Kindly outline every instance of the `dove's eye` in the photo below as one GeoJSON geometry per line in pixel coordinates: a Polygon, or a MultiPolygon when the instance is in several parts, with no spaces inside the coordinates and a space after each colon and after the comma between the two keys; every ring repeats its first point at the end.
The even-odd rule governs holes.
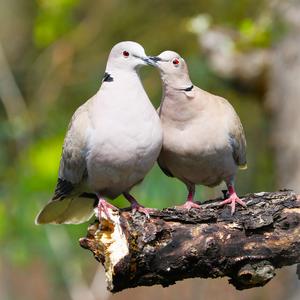
{"type": "Polygon", "coordinates": [[[123,51],[123,55],[124,57],[128,57],[129,56],[129,52],[127,51],[123,51]]]}
{"type": "Polygon", "coordinates": [[[175,58],[175,60],[174,58],[172,62],[174,65],[178,65],[179,63],[179,59],[175,58]]]}

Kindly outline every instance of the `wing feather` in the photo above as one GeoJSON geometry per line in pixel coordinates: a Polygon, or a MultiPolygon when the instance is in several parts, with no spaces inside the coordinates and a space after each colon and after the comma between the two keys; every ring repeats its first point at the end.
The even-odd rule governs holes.
{"type": "Polygon", "coordinates": [[[39,213],[36,219],[36,224],[55,223],[53,224],[68,223],[81,223],[90,219],[93,214],[93,210],[97,196],[92,196],[82,189],[82,185],[87,175],[86,162],[87,131],[90,125],[88,115],[88,102],[87,102],[76,110],[70,122],[64,142],[60,164],[58,181],[52,198],[43,208],[39,213]]]}
{"type": "Polygon", "coordinates": [[[241,168],[246,168],[247,164],[246,155],[246,141],[244,132],[243,127],[239,118],[237,114],[235,112],[235,116],[233,119],[233,125],[230,131],[229,137],[230,141],[233,151],[233,157],[237,165],[241,168]]]}

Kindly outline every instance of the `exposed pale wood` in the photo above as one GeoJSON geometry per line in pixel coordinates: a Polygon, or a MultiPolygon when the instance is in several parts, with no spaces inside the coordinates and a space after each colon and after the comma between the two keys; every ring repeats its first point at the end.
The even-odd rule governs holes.
{"type": "Polygon", "coordinates": [[[111,220],[103,220],[100,227],[97,221],[89,227],[87,237],[79,239],[81,246],[92,251],[96,259],[104,265],[106,271],[108,287],[111,292],[117,292],[127,288],[139,286],[159,284],[166,286],[173,284],[179,280],[193,277],[212,278],[228,276],[229,282],[239,289],[244,289],[264,285],[275,276],[275,269],[283,266],[295,264],[300,262],[300,201],[292,191],[268,192],[245,195],[244,199],[248,205],[247,210],[239,207],[234,217],[231,216],[229,207],[219,207],[219,198],[205,203],[202,210],[192,209],[189,212],[172,208],[152,212],[150,219],[138,213],[134,215],[130,212],[115,212],[111,220]]]}

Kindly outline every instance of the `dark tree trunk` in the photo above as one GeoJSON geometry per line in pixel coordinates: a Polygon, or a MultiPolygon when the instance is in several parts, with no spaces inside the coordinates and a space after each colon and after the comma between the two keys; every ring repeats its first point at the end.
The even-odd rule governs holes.
{"type": "Polygon", "coordinates": [[[79,239],[81,246],[92,251],[96,259],[104,265],[106,272],[108,288],[111,292],[117,292],[127,288],[141,286],[159,284],[166,286],[173,284],[179,280],[195,277],[212,278],[229,276],[229,282],[239,289],[245,289],[264,285],[275,276],[275,269],[300,262],[300,200],[291,190],[269,193],[265,192],[246,195],[247,209],[239,208],[234,216],[230,215],[229,207],[218,207],[219,199],[206,202],[202,210],[192,209],[189,212],[173,208],[152,212],[150,219],[138,213],[134,215],[130,212],[113,212],[110,220],[103,219],[100,227],[97,221],[89,227],[87,237],[79,239]]]}

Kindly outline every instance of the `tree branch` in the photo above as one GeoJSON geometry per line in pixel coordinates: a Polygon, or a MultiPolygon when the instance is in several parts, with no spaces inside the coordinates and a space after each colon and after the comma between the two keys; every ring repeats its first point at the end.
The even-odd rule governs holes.
{"type": "Polygon", "coordinates": [[[209,201],[202,205],[203,210],[191,209],[189,212],[173,208],[152,212],[150,219],[138,213],[134,214],[128,211],[112,212],[111,220],[103,219],[100,227],[97,221],[89,226],[87,236],[79,240],[81,246],[92,251],[96,259],[105,266],[108,288],[112,292],[117,292],[127,288],[159,284],[166,286],[173,284],[177,281],[193,277],[212,278],[229,276],[229,282],[239,289],[245,289],[264,285],[275,276],[275,269],[284,266],[300,263],[300,200],[294,192],[290,191],[266,192],[246,195],[244,199],[248,205],[247,210],[239,207],[234,216],[230,216],[230,207],[219,207],[219,199],[209,201]]]}

